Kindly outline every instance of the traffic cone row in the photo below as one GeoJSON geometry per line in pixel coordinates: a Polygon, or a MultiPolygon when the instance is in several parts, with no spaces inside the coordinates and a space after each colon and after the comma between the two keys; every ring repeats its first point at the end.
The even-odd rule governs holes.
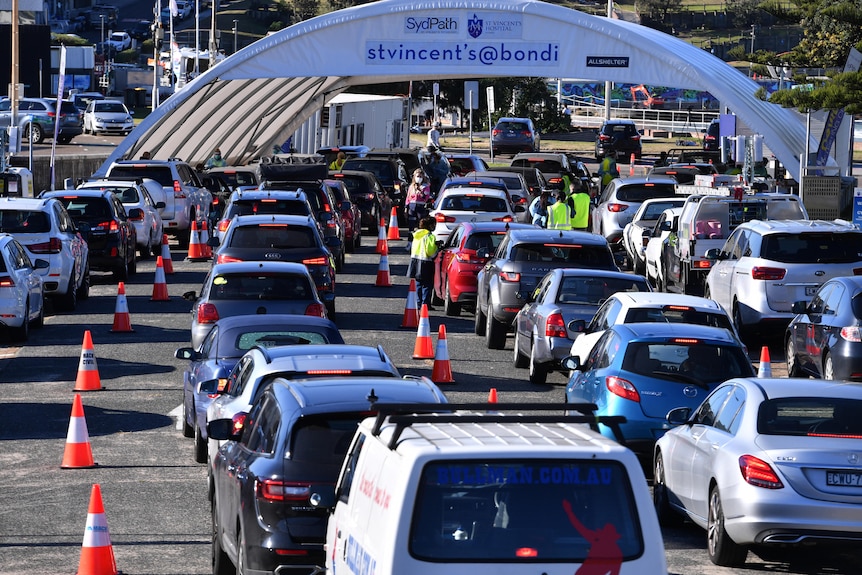
{"type": "Polygon", "coordinates": [[[161,256],[163,261],[164,273],[169,274],[173,274],[174,272],[172,262],[171,254],[169,246],[168,238],[167,234],[163,234],[162,239],[162,247],[161,256]]]}
{"type": "Polygon", "coordinates": [[[157,259],[153,289],[151,301],[169,301],[169,298],[164,270],[163,258],[160,255],[157,259]]]}
{"type": "Polygon", "coordinates": [[[757,378],[771,378],[772,374],[769,350],[768,346],[763,346],[761,351],[760,362],[758,368],[757,378]]]}
{"type": "Polygon", "coordinates": [[[416,287],[416,279],[411,278],[410,284],[403,317],[401,328],[417,328],[419,319],[417,305],[418,305],[416,287]]]}
{"type": "Polygon", "coordinates": [[[387,238],[389,240],[400,240],[398,221],[397,212],[397,208],[393,205],[391,212],[389,227],[387,238]]]}
{"type": "Polygon", "coordinates": [[[388,247],[384,239],[383,251],[381,254],[375,286],[378,287],[391,287],[392,285],[390,278],[390,272],[388,260],[388,247]]]}
{"type": "Polygon", "coordinates": [[[113,325],[110,331],[115,333],[120,332],[133,332],[130,321],[130,317],[125,292],[124,282],[119,282],[117,299],[115,307],[115,312],[113,321],[113,325]]]}
{"type": "Polygon", "coordinates": [[[75,394],[73,404],[61,468],[65,469],[80,468],[91,468],[95,466],[90,444],[88,432],[80,394],[75,394]]]}
{"type": "Polygon", "coordinates": [[[376,247],[376,252],[379,254],[383,254],[384,250],[388,250],[387,239],[387,235],[385,223],[384,219],[381,216],[378,228],[378,237],[376,247]]]}
{"type": "Polygon", "coordinates": [[[91,331],[85,330],[84,335],[74,391],[96,391],[102,389],[92,340],[91,331]]]}

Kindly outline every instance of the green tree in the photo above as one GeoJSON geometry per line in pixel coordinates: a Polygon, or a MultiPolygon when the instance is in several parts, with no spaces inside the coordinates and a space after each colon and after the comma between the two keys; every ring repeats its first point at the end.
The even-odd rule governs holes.
{"type": "Polygon", "coordinates": [[[788,60],[796,66],[813,67],[833,67],[843,65],[851,48],[859,44],[862,39],[862,9],[858,2],[853,3],[842,0],[792,0],[788,3],[783,0],[768,0],[760,6],[765,11],[785,21],[803,25],[803,40],[791,51],[788,60]]]}
{"type": "Polygon", "coordinates": [[[682,0],[636,0],[635,7],[638,12],[649,16],[654,20],[661,22],[665,20],[668,13],[679,11],[682,5],[682,0]]]}
{"type": "MultiPolygon", "coordinates": [[[[777,91],[770,96],[769,101],[787,107],[797,108],[804,112],[810,110],[844,108],[846,113],[854,115],[862,114],[862,72],[850,72],[846,73],[839,73],[829,80],[816,85],[812,90],[797,89],[777,91]]],[[[762,98],[763,93],[759,93],[762,98]]]]}

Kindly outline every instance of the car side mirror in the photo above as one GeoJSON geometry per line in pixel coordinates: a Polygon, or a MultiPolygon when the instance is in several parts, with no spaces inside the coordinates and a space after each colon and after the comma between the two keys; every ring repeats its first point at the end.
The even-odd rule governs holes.
{"type": "Polygon", "coordinates": [[[582,319],[575,319],[570,321],[567,325],[567,329],[572,332],[581,333],[585,332],[586,326],[586,321],[582,319]]]}
{"type": "Polygon", "coordinates": [[[531,303],[535,301],[535,295],[534,290],[520,290],[516,292],[516,297],[521,300],[525,301],[527,303],[531,303]]]}
{"type": "Polygon", "coordinates": [[[166,207],[166,203],[163,201],[159,201],[155,203],[155,208],[159,210],[161,210],[165,208],[166,207]]]}
{"type": "Polygon", "coordinates": [[[706,251],[705,256],[707,259],[716,260],[722,260],[727,259],[725,253],[719,248],[712,248],[706,251]]]}
{"type": "Polygon", "coordinates": [[[37,259],[33,261],[34,267],[34,269],[46,269],[50,267],[50,262],[46,260],[42,259],[37,259]]]}
{"type": "Polygon", "coordinates": [[[197,295],[195,291],[193,289],[192,291],[188,291],[184,293],[183,292],[182,298],[189,301],[194,301],[197,299],[197,295]]]}
{"type": "Polygon", "coordinates": [[[572,355],[564,357],[561,361],[561,366],[566,369],[573,371],[581,370],[582,367],[578,356],[570,356],[572,355]]]}
{"type": "Polygon", "coordinates": [[[668,412],[665,419],[670,425],[679,425],[686,424],[689,420],[691,413],[691,408],[687,407],[680,407],[672,409],[668,412]]]}
{"type": "Polygon", "coordinates": [[[515,205],[513,209],[515,213],[523,213],[527,210],[526,209],[524,205],[518,204],[519,205],[515,205]]]}
{"type": "Polygon", "coordinates": [[[129,116],[134,116],[135,114],[134,110],[129,110],[128,112],[129,116]]]}
{"type": "Polygon", "coordinates": [[[218,440],[226,440],[239,441],[241,433],[235,433],[234,423],[233,419],[217,419],[207,423],[207,433],[210,438],[218,440]]]}
{"type": "Polygon", "coordinates": [[[89,223],[85,222],[79,222],[76,226],[77,231],[81,234],[84,239],[87,239],[91,233],[91,227],[89,223]]]}
{"type": "Polygon", "coordinates": [[[794,301],[791,307],[791,311],[796,314],[804,314],[808,313],[808,306],[809,302],[805,301],[794,301]]]}
{"type": "Polygon", "coordinates": [[[220,244],[220,240],[219,238],[215,236],[210,236],[207,241],[207,245],[210,247],[218,247],[220,244]]]}
{"type": "Polygon", "coordinates": [[[178,359],[188,360],[193,361],[198,359],[202,356],[191,347],[183,347],[175,350],[174,357],[178,359]]]}
{"type": "Polygon", "coordinates": [[[132,208],[127,215],[129,220],[142,220],[144,216],[142,208],[132,208]]]}
{"type": "MultiPolygon", "coordinates": [[[[220,383],[221,379],[210,379],[198,383],[196,387],[196,392],[201,393],[214,394],[219,392],[220,383]]],[[[178,352],[181,350],[177,350],[178,352]]]]}
{"type": "Polygon", "coordinates": [[[486,259],[490,258],[490,249],[486,247],[482,247],[477,250],[476,255],[478,258],[482,259],[486,259]]]}
{"type": "Polygon", "coordinates": [[[343,211],[347,211],[351,210],[352,206],[351,202],[347,200],[346,200],[341,203],[341,210],[343,211]]]}

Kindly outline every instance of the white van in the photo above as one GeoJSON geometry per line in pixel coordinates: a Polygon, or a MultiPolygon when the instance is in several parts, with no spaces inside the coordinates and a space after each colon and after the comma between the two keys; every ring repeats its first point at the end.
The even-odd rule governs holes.
{"type": "MultiPolygon", "coordinates": [[[[489,409],[489,404],[448,405],[444,406],[375,406],[380,415],[361,424],[343,464],[328,525],[326,543],[326,572],[330,574],[381,575],[505,575],[524,574],[571,575],[575,573],[663,574],[668,573],[661,533],[643,472],[632,451],[598,434],[592,405],[491,405],[495,412],[466,412],[462,410],[489,409]],[[578,415],[542,415],[523,411],[540,409],[546,413],[561,409],[578,415]],[[521,412],[504,414],[496,410],[521,412]]],[[[603,418],[610,426],[623,418],[603,418]]]]}

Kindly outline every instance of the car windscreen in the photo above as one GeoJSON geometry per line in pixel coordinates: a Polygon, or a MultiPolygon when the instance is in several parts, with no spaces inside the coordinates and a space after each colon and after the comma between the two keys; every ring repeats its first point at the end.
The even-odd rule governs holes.
{"type": "Polygon", "coordinates": [[[675,193],[675,188],[673,184],[667,183],[656,184],[647,183],[641,184],[624,185],[617,190],[617,200],[628,202],[637,202],[639,203],[651,198],[666,197],[674,197],[675,193]]]}
{"type": "Polygon", "coordinates": [[[505,237],[505,231],[498,231],[496,232],[475,232],[469,235],[464,244],[464,249],[477,251],[482,248],[488,248],[490,253],[494,253],[504,237],[505,237]]]}
{"type": "Polygon", "coordinates": [[[357,194],[365,194],[372,193],[367,180],[362,177],[355,177],[344,175],[344,176],[337,178],[344,183],[348,190],[348,192],[352,197],[357,194]]]}
{"type": "Polygon", "coordinates": [[[65,207],[70,216],[73,220],[78,221],[82,220],[90,222],[101,221],[114,218],[113,216],[110,205],[103,197],[95,197],[80,196],[76,197],[57,197],[65,207]]]}
{"type": "Polygon", "coordinates": [[[317,246],[314,230],[306,226],[282,224],[267,224],[263,225],[241,225],[234,228],[226,244],[230,248],[270,248],[283,250],[294,249],[305,249],[317,246]]]}
{"type": "Polygon", "coordinates": [[[101,191],[109,191],[120,199],[121,203],[138,203],[139,201],[138,191],[134,187],[120,186],[100,186],[97,188],[87,188],[90,189],[97,189],[101,191]]]}
{"type": "Polygon", "coordinates": [[[238,335],[234,346],[236,350],[246,351],[255,346],[266,348],[287,345],[327,344],[331,343],[325,333],[313,331],[306,329],[279,329],[277,330],[260,330],[245,332],[238,335]]]}
{"type": "Polygon", "coordinates": [[[209,295],[209,300],[303,300],[312,299],[315,293],[306,276],[297,274],[220,274],[213,278],[212,285],[209,295]]]}
{"type": "Polygon", "coordinates": [[[139,178],[149,178],[154,180],[164,187],[173,187],[173,179],[170,167],[157,165],[116,165],[110,170],[109,177],[113,179],[122,179],[135,180],[139,178]]]}
{"type": "Polygon", "coordinates": [[[559,162],[551,160],[537,159],[519,159],[511,161],[511,167],[532,168],[537,168],[541,172],[545,174],[558,174],[562,172],[562,164],[559,162]]]}
{"type": "Polygon", "coordinates": [[[13,234],[20,233],[48,233],[51,229],[51,224],[47,214],[40,211],[18,210],[0,210],[0,232],[13,234]]]}
{"type": "Polygon", "coordinates": [[[256,176],[252,172],[242,171],[217,171],[210,174],[219,178],[228,184],[232,189],[241,186],[255,186],[258,184],[256,176]]]}
{"type": "Polygon", "coordinates": [[[740,346],[715,344],[691,338],[680,337],[660,342],[635,342],[627,346],[621,369],[634,374],[684,383],[693,383],[703,385],[719,382],[735,377],[750,377],[754,375],[752,365],[740,346]]]}
{"type": "Polygon", "coordinates": [[[653,202],[647,205],[642,214],[640,219],[647,220],[657,220],[665,210],[681,206],[680,202],[674,202],[670,201],[666,202],[661,201],[659,202],[653,202]]]}
{"type": "Polygon", "coordinates": [[[722,312],[703,310],[681,305],[667,305],[662,307],[632,308],[626,314],[624,323],[675,323],[692,324],[723,328],[733,331],[733,327],[727,315],[722,312]]]}
{"type": "Polygon", "coordinates": [[[360,413],[330,413],[307,415],[300,418],[288,435],[291,445],[289,451],[291,455],[291,461],[298,463],[330,465],[332,474],[330,480],[334,483],[337,478],[338,471],[360,421],[364,418],[375,414],[369,412],[360,413]]]}
{"type": "Polygon", "coordinates": [[[100,101],[94,103],[94,112],[117,113],[128,113],[126,109],[123,104],[119,102],[107,101],[100,101]]]}
{"type": "Polygon", "coordinates": [[[285,215],[293,215],[306,216],[311,215],[307,202],[299,200],[281,199],[248,199],[238,200],[231,202],[225,216],[228,220],[236,215],[276,214],[285,215]]]}
{"type": "Polygon", "coordinates": [[[539,243],[524,243],[513,247],[509,260],[523,262],[550,263],[559,264],[563,263],[570,264],[575,267],[602,268],[615,269],[613,257],[607,247],[590,245],[554,243],[543,244],[539,243]]]}
{"type": "Polygon", "coordinates": [[[862,260],[862,233],[808,233],[786,234],[769,234],[764,236],[760,257],[782,263],[850,263],[862,260]]]}
{"type": "Polygon", "coordinates": [[[757,426],[758,433],[768,435],[812,436],[831,437],[849,437],[862,440],[862,400],[846,398],[800,397],[784,397],[765,400],[759,407],[757,426]]]}
{"type": "Polygon", "coordinates": [[[601,540],[615,549],[615,555],[625,561],[636,559],[644,553],[643,536],[628,473],[619,461],[567,458],[563,459],[523,459],[435,461],[424,466],[415,499],[409,536],[409,553],[416,558],[433,562],[544,563],[585,563],[601,540]]]}
{"type": "Polygon", "coordinates": [[[502,198],[477,194],[452,194],[443,197],[439,209],[443,210],[458,211],[487,212],[508,212],[506,201],[502,198]]]}
{"type": "Polygon", "coordinates": [[[60,109],[62,114],[71,115],[75,116],[79,114],[79,110],[74,104],[73,102],[64,100],[61,103],[60,109]]]}
{"type": "Polygon", "coordinates": [[[645,292],[650,290],[642,277],[633,276],[629,278],[607,277],[589,277],[578,276],[563,278],[556,299],[556,303],[569,304],[598,305],[613,294],[619,292],[645,292]]]}
{"type": "Polygon", "coordinates": [[[348,159],[343,166],[343,170],[354,170],[372,172],[382,183],[387,184],[393,182],[394,176],[391,165],[387,162],[382,162],[364,161],[360,159],[348,159]]]}

